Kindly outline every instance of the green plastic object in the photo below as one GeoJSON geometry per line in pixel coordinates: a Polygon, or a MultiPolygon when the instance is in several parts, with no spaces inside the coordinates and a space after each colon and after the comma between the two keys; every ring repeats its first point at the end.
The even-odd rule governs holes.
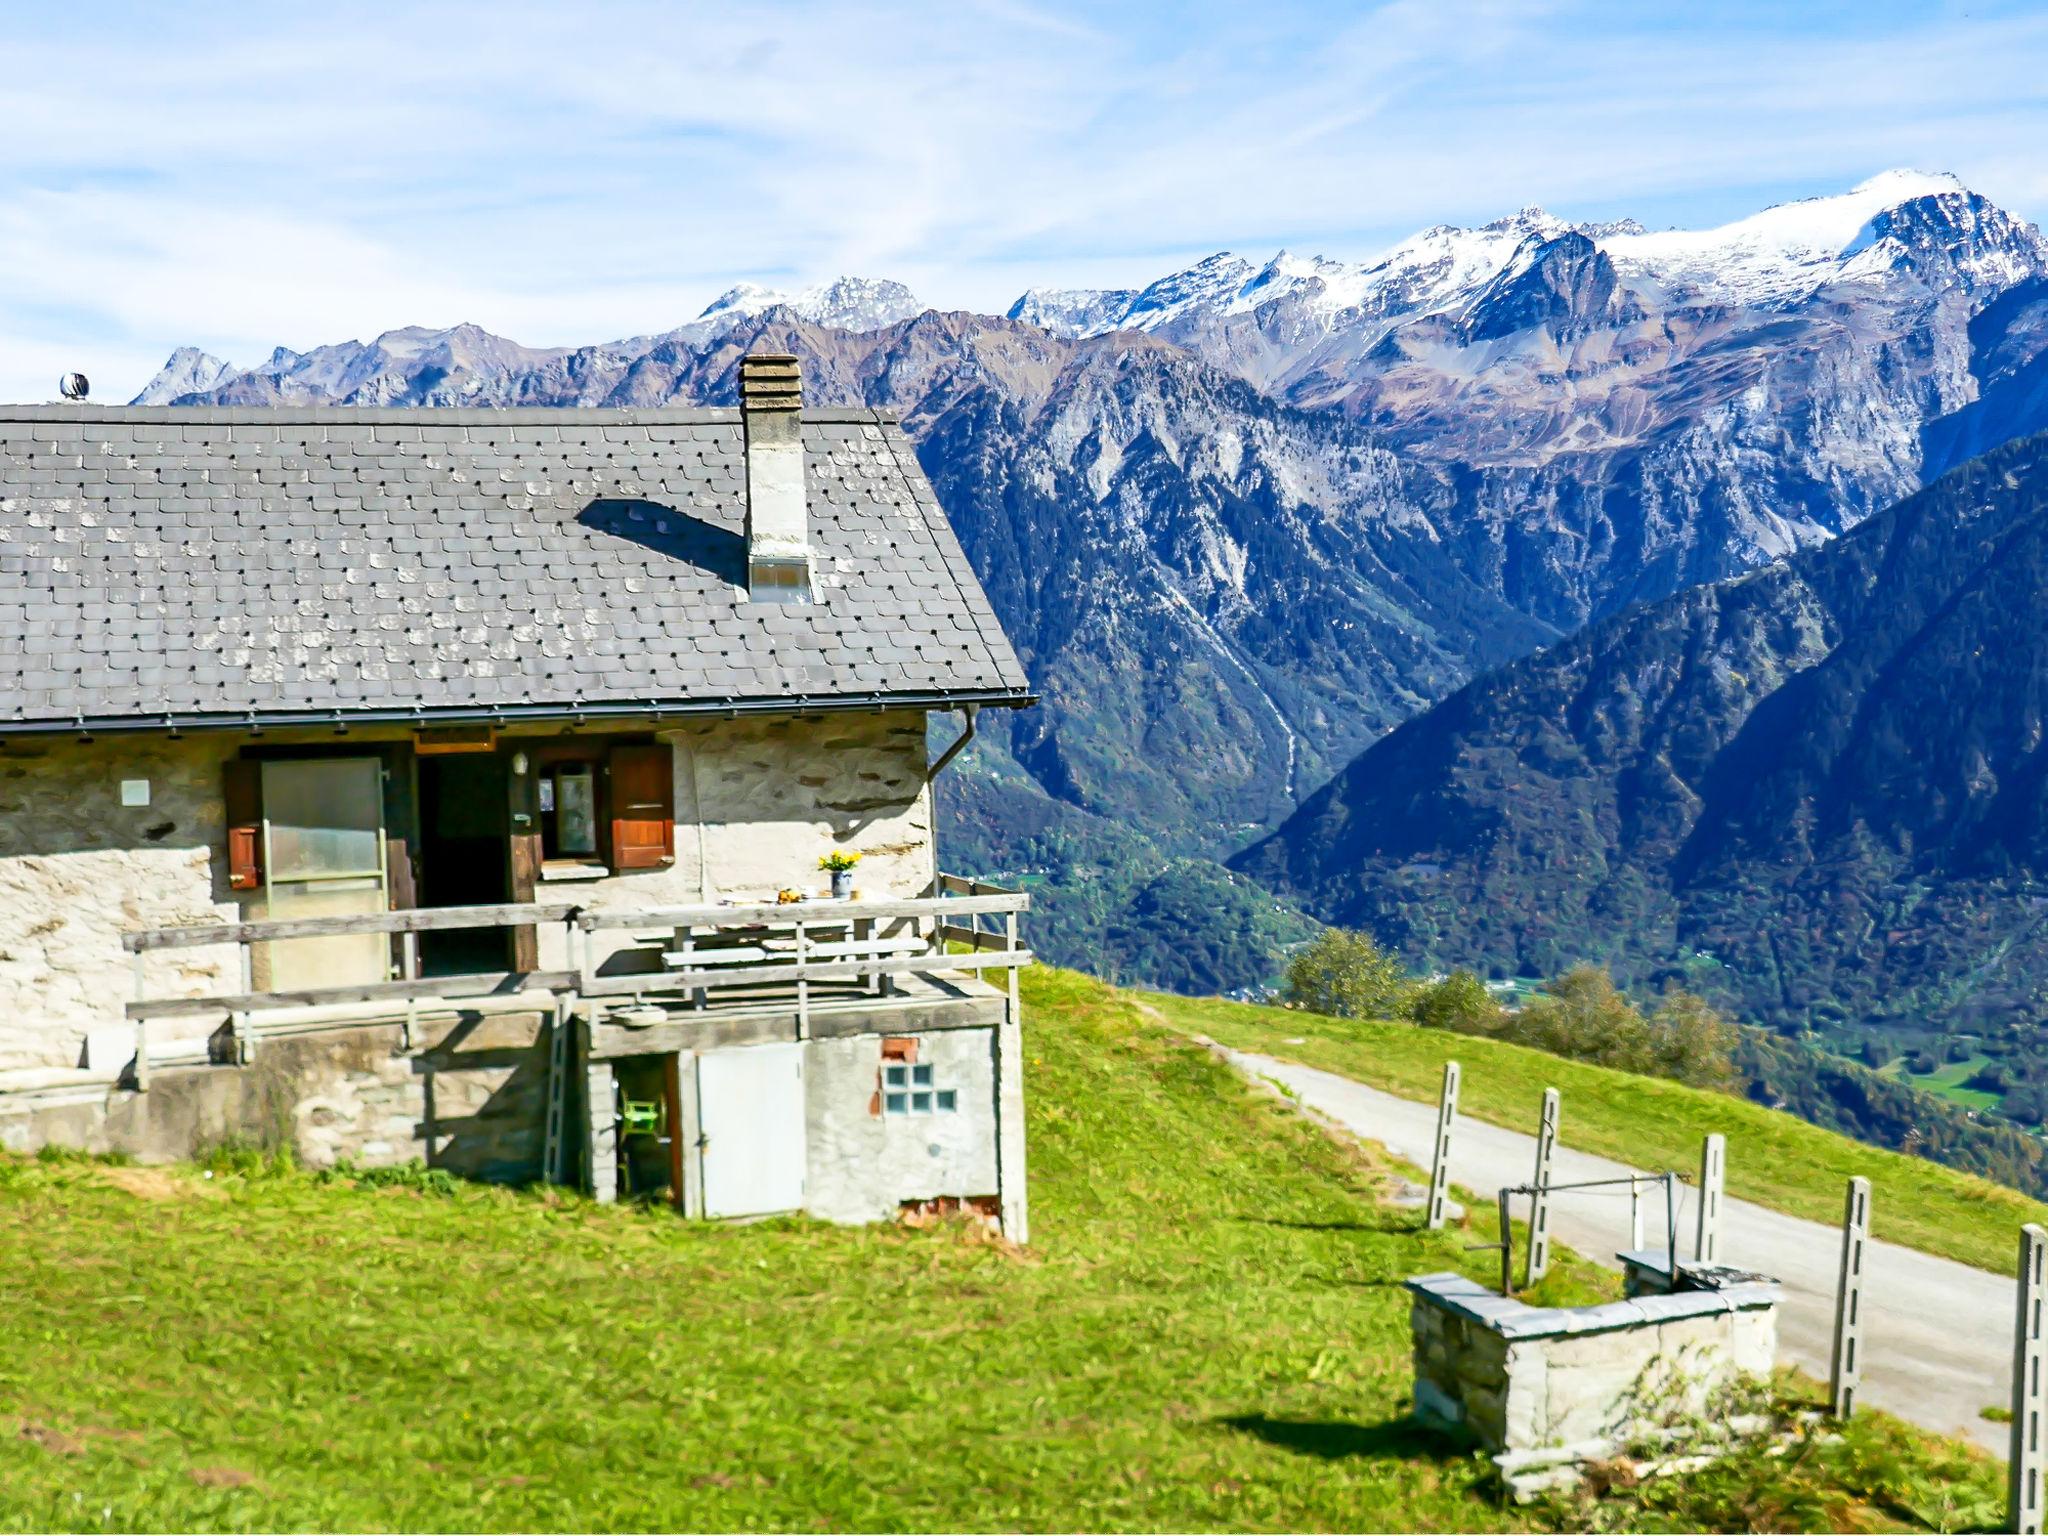
{"type": "Polygon", "coordinates": [[[665,1136],[667,1131],[665,1103],[661,1100],[639,1101],[629,1099],[622,1096],[619,1101],[619,1131],[622,1136],[665,1136]]]}

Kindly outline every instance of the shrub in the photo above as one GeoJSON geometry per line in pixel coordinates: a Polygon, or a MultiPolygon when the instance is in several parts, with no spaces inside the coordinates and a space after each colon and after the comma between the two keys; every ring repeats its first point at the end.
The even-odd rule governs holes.
{"type": "Polygon", "coordinates": [[[1604,970],[1582,965],[1544,984],[1537,996],[1519,1012],[1501,1011],[1494,1036],[1575,1060],[1645,1075],[1660,1076],[1695,1086],[1722,1089],[1733,1087],[1737,1076],[1731,1059],[1734,1030],[1703,998],[1677,988],[1667,991],[1654,1014],[1647,1017],[1620,993],[1604,970]]]}
{"type": "Polygon", "coordinates": [[[1498,1036],[1504,1027],[1504,1010],[1473,972],[1458,970],[1415,991],[1409,1004],[1409,1016],[1419,1025],[1463,1034],[1498,1036]]]}
{"type": "Polygon", "coordinates": [[[1397,958],[1379,946],[1369,934],[1329,927],[1289,962],[1284,997],[1290,1003],[1317,1013],[1350,1018],[1393,1018],[1403,1013],[1414,987],[1397,958]]]}
{"type": "Polygon", "coordinates": [[[454,1176],[445,1169],[431,1168],[417,1158],[403,1164],[363,1167],[344,1157],[318,1175],[321,1183],[348,1183],[358,1190],[397,1188],[446,1197],[454,1196],[461,1187],[454,1176]]]}

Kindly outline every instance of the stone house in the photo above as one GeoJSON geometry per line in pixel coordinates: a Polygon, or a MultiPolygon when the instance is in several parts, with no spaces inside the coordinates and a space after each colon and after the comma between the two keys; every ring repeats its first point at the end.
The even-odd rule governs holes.
{"type": "Polygon", "coordinates": [[[487,1179],[578,1178],[606,1198],[623,1184],[708,1216],[798,1208],[836,1219],[875,1219],[914,1201],[981,1205],[1024,1233],[1017,919],[1026,899],[942,875],[935,845],[930,737],[971,736],[976,710],[1032,703],[1025,677],[895,421],[873,410],[804,410],[793,358],[742,359],[739,409],[0,408],[0,1143],[24,1151],[49,1142],[177,1157],[227,1135],[289,1140],[310,1161],[419,1158],[487,1179]],[[850,897],[828,900],[822,855],[859,854],[850,897]]]}

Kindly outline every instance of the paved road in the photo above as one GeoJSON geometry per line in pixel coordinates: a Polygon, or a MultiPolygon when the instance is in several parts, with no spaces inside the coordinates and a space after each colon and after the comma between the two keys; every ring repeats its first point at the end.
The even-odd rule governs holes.
{"type": "MultiPolygon", "coordinates": [[[[1968,1437],[2003,1457],[2008,1430],[1979,1417],[1982,1406],[2008,1403],[2015,1300],[2013,1280],[1875,1240],[1866,1249],[1863,1401],[1935,1430],[1968,1437]]],[[[1722,1260],[1779,1277],[1786,1291],[1780,1318],[1780,1354],[1824,1380],[1827,1374],[1840,1246],[1839,1228],[1802,1220],[1731,1198],[1724,1206],[1722,1260]]],[[[1434,1135],[1436,1107],[1396,1097],[1337,1075],[1252,1053],[1227,1052],[1239,1070],[1284,1084],[1303,1103],[1426,1168],[1434,1135]]],[[[1450,1161],[1453,1182],[1482,1193],[1529,1181],[1533,1169],[1535,1138],[1462,1117],[1450,1161]]],[[[1550,1227],[1558,1239],[1590,1258],[1610,1264],[1629,1239],[1626,1192],[1555,1196],[1550,1227]]],[[[1621,1164],[1559,1145],[1552,1175],[1558,1181],[1612,1177],[1632,1171],[1621,1164]]],[[[1645,1246],[1663,1248],[1663,1201],[1645,1201],[1645,1246]]],[[[1695,1212],[1689,1200],[1681,1207],[1680,1252],[1690,1254],[1695,1212]]],[[[1882,1184],[1872,1191],[1872,1225],[1881,1233],[1885,1216],[1882,1184]]],[[[1571,1102],[1563,1102],[1561,1143],[1571,1138],[1571,1102]]],[[[1728,1145],[1729,1166],[1738,1170],[1743,1149],[1738,1138],[1728,1145]]]]}

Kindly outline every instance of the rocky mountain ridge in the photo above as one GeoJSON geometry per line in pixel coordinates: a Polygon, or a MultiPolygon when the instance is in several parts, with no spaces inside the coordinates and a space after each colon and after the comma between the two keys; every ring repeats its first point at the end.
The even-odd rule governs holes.
{"type": "Polygon", "coordinates": [[[182,348],[142,397],[236,403],[635,405],[732,400],[735,359],[750,346],[802,356],[810,400],[897,409],[1047,704],[991,732],[996,759],[956,829],[994,866],[1057,862],[1083,878],[1093,856],[1214,859],[1270,828],[1373,739],[1480,673],[1603,616],[1820,545],[1918,487],[1923,474],[2048,423],[2048,264],[2039,234],[1948,180],[1891,176],[1840,198],[1790,205],[1687,244],[1622,223],[1577,227],[1530,209],[1477,231],[1429,230],[1375,263],[1215,258],[1138,291],[1027,294],[1009,318],[926,311],[899,285],[847,279],[796,297],[736,289],[675,330],[581,347],[532,350],[468,325],[287,352],[243,371],[182,348]],[[1701,250],[1728,252],[1717,291],[1700,287],[1701,250]]]}

